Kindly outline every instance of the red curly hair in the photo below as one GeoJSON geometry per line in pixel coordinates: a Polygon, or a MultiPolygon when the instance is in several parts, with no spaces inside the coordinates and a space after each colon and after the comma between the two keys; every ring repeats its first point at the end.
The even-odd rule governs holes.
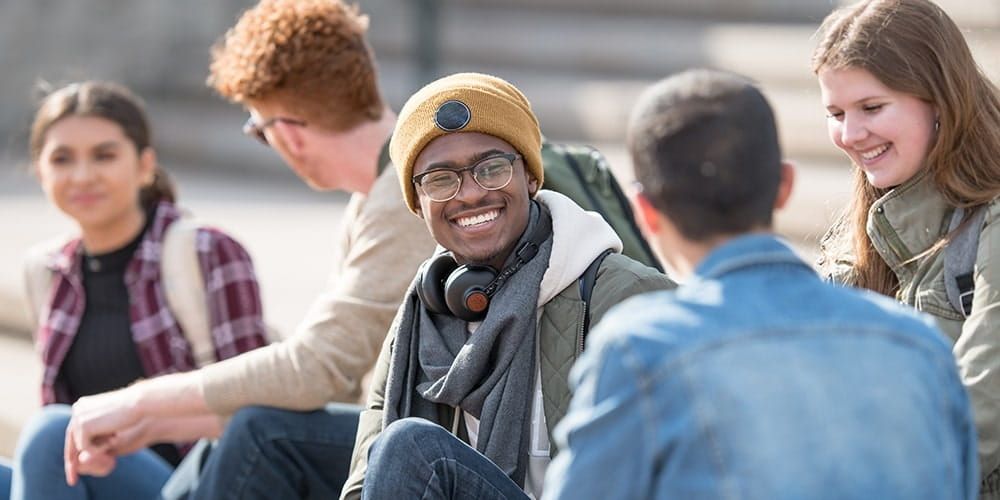
{"type": "Polygon", "coordinates": [[[378,87],[373,54],[365,38],[369,20],[356,6],[345,4],[339,0],[262,0],[258,5],[244,12],[238,21],[213,48],[208,84],[228,100],[242,104],[265,100],[277,102],[309,123],[335,131],[347,130],[361,123],[380,119],[384,106],[378,87]]]}

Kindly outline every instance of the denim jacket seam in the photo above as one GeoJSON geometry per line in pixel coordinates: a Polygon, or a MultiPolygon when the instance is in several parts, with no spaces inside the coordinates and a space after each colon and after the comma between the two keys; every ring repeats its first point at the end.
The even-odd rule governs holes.
{"type": "Polygon", "coordinates": [[[772,250],[774,251],[759,252],[744,256],[727,258],[716,264],[697,273],[700,277],[708,279],[718,279],[725,275],[741,269],[765,265],[787,265],[800,266],[807,269],[812,269],[799,258],[785,250],[772,250]]]}
{"type": "MultiPolygon", "coordinates": [[[[635,383],[635,389],[641,416],[643,435],[654,435],[654,431],[660,427],[656,424],[658,420],[655,405],[656,398],[654,389],[656,388],[655,379],[649,377],[648,370],[644,370],[640,358],[636,354],[634,347],[631,343],[624,342],[619,345],[624,367],[632,372],[635,383]]],[[[646,456],[646,460],[651,460],[653,456],[646,456]]]]}
{"type": "Polygon", "coordinates": [[[701,433],[705,436],[709,453],[716,468],[717,479],[723,498],[729,498],[735,496],[728,493],[733,486],[727,476],[723,457],[722,448],[720,441],[707,423],[711,420],[705,411],[704,398],[695,397],[695,385],[688,371],[683,367],[688,363],[681,363],[676,368],[676,372],[681,383],[682,391],[688,402],[688,406],[691,410],[693,419],[701,433]]]}
{"type": "MultiPolygon", "coordinates": [[[[668,376],[670,372],[690,362],[691,359],[706,352],[733,344],[771,337],[779,337],[806,333],[817,334],[837,329],[843,332],[838,326],[850,326],[850,330],[840,335],[869,335],[876,334],[895,342],[902,343],[929,353],[933,350],[927,343],[908,336],[900,335],[897,330],[876,326],[852,324],[844,325],[837,322],[820,324],[794,325],[763,329],[728,329],[717,338],[695,344],[691,343],[678,346],[676,354],[668,357],[649,369],[645,376],[651,388],[659,381],[668,376]]],[[[718,327],[720,325],[702,325],[708,328],[718,327]]]]}

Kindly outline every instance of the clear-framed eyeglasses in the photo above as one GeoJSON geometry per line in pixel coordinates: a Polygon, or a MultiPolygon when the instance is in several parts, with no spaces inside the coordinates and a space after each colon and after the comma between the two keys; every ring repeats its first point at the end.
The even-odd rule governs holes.
{"type": "Polygon", "coordinates": [[[513,176],[514,162],[523,157],[515,153],[503,153],[484,158],[467,167],[456,169],[441,168],[427,171],[413,177],[412,181],[421,195],[437,202],[445,202],[451,200],[461,191],[463,172],[470,171],[473,179],[483,189],[492,191],[502,189],[509,184],[513,176]]]}
{"type": "Polygon", "coordinates": [[[280,122],[298,126],[306,126],[306,122],[292,118],[282,117],[273,117],[265,120],[259,123],[256,122],[253,116],[250,116],[244,124],[242,130],[245,135],[252,137],[265,146],[270,146],[269,141],[264,131],[269,127],[280,122]]]}

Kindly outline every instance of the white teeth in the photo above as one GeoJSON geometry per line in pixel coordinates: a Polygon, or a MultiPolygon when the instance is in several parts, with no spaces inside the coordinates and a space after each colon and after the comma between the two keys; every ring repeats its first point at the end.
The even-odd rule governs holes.
{"type": "Polygon", "coordinates": [[[861,155],[864,160],[871,160],[877,157],[883,153],[889,148],[889,144],[885,144],[875,149],[867,152],[862,153],[861,155]]]}
{"type": "Polygon", "coordinates": [[[468,227],[488,222],[497,218],[499,214],[499,210],[493,210],[479,215],[467,217],[462,217],[457,219],[458,224],[463,227],[468,227]]]}

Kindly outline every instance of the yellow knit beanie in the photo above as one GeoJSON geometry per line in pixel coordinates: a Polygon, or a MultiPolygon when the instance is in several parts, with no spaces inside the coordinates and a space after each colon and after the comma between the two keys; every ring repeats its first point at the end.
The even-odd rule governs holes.
{"type": "Polygon", "coordinates": [[[458,73],[437,80],[425,86],[408,99],[401,110],[390,143],[390,157],[397,170],[404,198],[410,210],[415,212],[417,198],[412,180],[415,159],[431,140],[448,133],[479,132],[502,139],[514,146],[523,158],[527,172],[536,178],[540,187],[544,178],[541,157],[541,136],[538,122],[525,96],[507,81],[494,76],[476,73],[458,73]]]}

